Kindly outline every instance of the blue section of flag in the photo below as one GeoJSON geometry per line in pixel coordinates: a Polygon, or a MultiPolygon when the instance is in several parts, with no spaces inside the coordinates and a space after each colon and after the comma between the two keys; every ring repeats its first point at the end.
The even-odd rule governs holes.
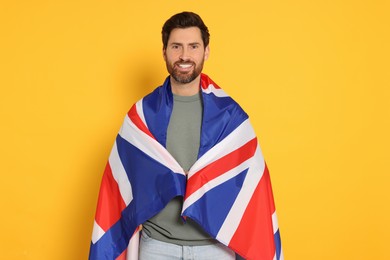
{"type": "Polygon", "coordinates": [[[169,121],[173,107],[173,96],[171,90],[169,77],[167,77],[163,85],[159,87],[151,93],[143,98],[143,107],[145,119],[149,130],[160,144],[166,147],[167,130],[169,121]]]}
{"type": "Polygon", "coordinates": [[[199,159],[205,153],[226,137],[248,118],[248,116],[236,102],[232,98],[228,97],[217,97],[212,93],[208,94],[203,92],[203,99],[204,111],[208,111],[204,113],[202,124],[202,129],[200,143],[200,147],[198,157],[199,159]]]}
{"type": "Polygon", "coordinates": [[[278,229],[276,233],[274,235],[275,244],[276,250],[276,254],[277,260],[280,260],[281,254],[281,241],[279,229],[278,229]]]}
{"type": "Polygon", "coordinates": [[[132,189],[133,195],[133,199],[127,207],[122,212],[122,216],[95,244],[91,244],[90,254],[89,259],[114,259],[120,255],[127,247],[130,239],[137,227],[144,222],[163,209],[170,200],[178,195],[183,196],[185,189],[186,178],[184,175],[175,173],[128,142],[118,134],[116,141],[119,156],[129,179],[132,189]],[[154,192],[157,190],[161,191],[158,193],[154,192]]]}
{"type": "Polygon", "coordinates": [[[247,173],[247,169],[234,177],[208,191],[197,201],[185,210],[183,214],[193,219],[197,222],[201,224],[204,229],[211,235],[215,237],[218,233],[239,193],[241,189],[247,173]]]}
{"type": "Polygon", "coordinates": [[[116,141],[120,159],[129,179],[132,189],[133,199],[128,206],[129,210],[133,211],[130,214],[137,225],[141,224],[160,211],[161,211],[172,198],[176,196],[183,196],[185,191],[186,179],[184,175],[175,173],[128,142],[119,135],[118,136],[116,141]],[[159,192],[155,193],[157,189],[159,192]]]}

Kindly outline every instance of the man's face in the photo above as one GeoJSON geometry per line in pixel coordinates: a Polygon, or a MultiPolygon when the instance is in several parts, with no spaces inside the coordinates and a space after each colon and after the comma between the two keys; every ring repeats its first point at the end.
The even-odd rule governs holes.
{"type": "Polygon", "coordinates": [[[185,29],[179,28],[173,29],[170,34],[166,49],[162,51],[168,72],[177,83],[185,84],[191,82],[199,76],[203,68],[204,60],[207,60],[209,53],[209,46],[205,47],[201,35],[201,30],[197,27],[183,28],[185,29]]]}

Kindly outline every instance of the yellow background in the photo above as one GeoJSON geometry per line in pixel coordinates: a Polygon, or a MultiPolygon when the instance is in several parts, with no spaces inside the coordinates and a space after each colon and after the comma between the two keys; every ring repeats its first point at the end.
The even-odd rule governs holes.
{"type": "Polygon", "coordinates": [[[390,163],[389,149],[390,115],[389,46],[390,10],[388,0],[358,1],[347,0],[311,1],[299,0],[277,1],[252,0],[236,1],[177,0],[123,1],[62,0],[2,1],[0,5],[0,158],[1,162],[0,201],[0,259],[87,259],[101,176],[117,132],[127,111],[133,103],[162,82],[167,74],[162,58],[160,33],[163,22],[174,13],[185,10],[198,12],[209,27],[211,34],[211,55],[203,70],[240,103],[251,117],[271,173],[285,258],[291,260],[314,259],[373,259],[380,260],[390,259],[390,163]]]}

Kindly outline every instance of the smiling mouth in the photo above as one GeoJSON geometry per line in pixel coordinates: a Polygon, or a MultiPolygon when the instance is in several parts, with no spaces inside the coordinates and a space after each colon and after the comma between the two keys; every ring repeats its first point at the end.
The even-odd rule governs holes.
{"type": "Polygon", "coordinates": [[[180,64],[178,66],[181,68],[185,68],[183,69],[189,68],[193,65],[191,64],[180,64]]]}
{"type": "Polygon", "coordinates": [[[188,62],[189,61],[185,62],[179,62],[175,63],[175,65],[178,69],[183,70],[188,70],[193,67],[195,67],[195,64],[192,62],[188,62]]]}

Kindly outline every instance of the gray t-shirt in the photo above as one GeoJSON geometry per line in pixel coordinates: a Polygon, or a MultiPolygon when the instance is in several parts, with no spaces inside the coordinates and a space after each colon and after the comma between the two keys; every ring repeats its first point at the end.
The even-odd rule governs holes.
{"type": "MultiPolygon", "coordinates": [[[[200,142],[200,136],[202,121],[203,106],[200,92],[193,96],[180,96],[174,95],[174,104],[167,132],[167,149],[182,167],[187,172],[197,159],[200,142]]],[[[162,211],[143,224],[145,232],[153,238],[158,240],[181,245],[205,245],[217,243],[213,238],[212,238],[195,222],[188,217],[186,222],[180,217],[183,201],[183,197],[176,197],[170,201],[162,211]]]]}

